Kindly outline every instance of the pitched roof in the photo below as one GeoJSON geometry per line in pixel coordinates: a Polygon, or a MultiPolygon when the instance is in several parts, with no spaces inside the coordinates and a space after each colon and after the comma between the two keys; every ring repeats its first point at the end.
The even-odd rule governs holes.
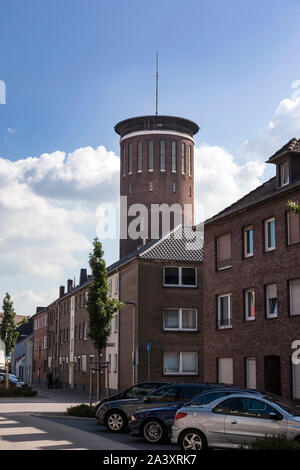
{"type": "Polygon", "coordinates": [[[288,152],[296,152],[296,153],[300,152],[300,139],[298,139],[294,137],[294,138],[291,139],[283,146],[270,157],[267,162],[268,162],[272,163],[274,160],[275,159],[282,155],[283,155],[288,152]]]}
{"type": "Polygon", "coordinates": [[[184,226],[180,225],[171,231],[157,240],[151,240],[144,245],[127,255],[108,267],[106,271],[111,272],[117,268],[135,259],[171,260],[176,261],[190,261],[201,262],[203,259],[203,235],[202,231],[196,231],[190,226],[184,226]]]}

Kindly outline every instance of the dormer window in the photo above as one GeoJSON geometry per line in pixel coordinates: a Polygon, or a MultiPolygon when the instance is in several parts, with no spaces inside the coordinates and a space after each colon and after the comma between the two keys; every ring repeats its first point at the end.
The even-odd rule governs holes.
{"type": "Polygon", "coordinates": [[[289,184],[289,163],[287,162],[285,162],[280,165],[280,178],[281,186],[285,186],[285,185],[289,184]]]}

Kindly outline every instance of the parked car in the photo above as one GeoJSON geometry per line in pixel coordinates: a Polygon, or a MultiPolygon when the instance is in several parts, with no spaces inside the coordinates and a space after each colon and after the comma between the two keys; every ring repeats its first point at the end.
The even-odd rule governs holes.
{"type": "Polygon", "coordinates": [[[174,384],[165,385],[150,393],[143,398],[117,400],[104,403],[99,407],[96,413],[96,418],[98,423],[107,426],[110,431],[115,432],[121,432],[125,430],[131,417],[136,411],[155,407],[175,405],[179,403],[183,403],[204,391],[217,387],[215,384],[195,383],[172,383],[174,384]]]}
{"type": "Polygon", "coordinates": [[[278,435],[285,434],[289,439],[300,441],[300,410],[293,402],[267,393],[262,395],[244,394],[239,393],[217,399],[210,403],[203,405],[193,405],[178,409],[172,429],[172,437],[171,442],[179,445],[181,449],[186,451],[203,450],[208,447],[219,448],[236,448],[242,445],[249,446],[254,440],[270,435],[278,435]]]}
{"type": "Polygon", "coordinates": [[[141,398],[145,396],[152,391],[156,389],[161,387],[161,386],[170,384],[172,382],[142,382],[135,385],[109,397],[104,398],[95,405],[95,413],[102,404],[111,401],[126,399],[141,398]]]}
{"type": "MultiPolygon", "coordinates": [[[[12,374],[9,374],[9,383],[15,385],[15,386],[20,388],[26,386],[27,384],[19,379],[19,378],[12,374]]],[[[6,377],[6,373],[0,373],[0,384],[5,384],[6,377]]]]}
{"type": "Polygon", "coordinates": [[[231,388],[226,387],[224,388],[220,387],[220,390],[209,391],[205,391],[183,405],[183,402],[177,404],[172,406],[165,406],[138,411],[133,414],[129,423],[130,434],[136,436],[142,436],[146,442],[153,444],[156,443],[160,443],[170,439],[172,434],[172,428],[177,410],[183,407],[205,405],[219,398],[235,393],[251,393],[259,395],[263,393],[255,390],[231,388]]]}

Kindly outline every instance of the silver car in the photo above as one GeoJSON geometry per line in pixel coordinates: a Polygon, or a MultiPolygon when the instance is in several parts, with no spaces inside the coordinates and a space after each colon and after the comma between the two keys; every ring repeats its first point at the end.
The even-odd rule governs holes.
{"type": "Polygon", "coordinates": [[[300,410],[293,402],[271,395],[253,396],[253,394],[233,394],[228,397],[219,398],[208,404],[197,406],[194,400],[191,405],[178,409],[172,429],[172,437],[171,442],[180,446],[182,450],[203,450],[208,447],[219,448],[237,448],[243,444],[247,446],[257,439],[270,435],[279,435],[284,434],[290,439],[300,441],[300,410]]]}

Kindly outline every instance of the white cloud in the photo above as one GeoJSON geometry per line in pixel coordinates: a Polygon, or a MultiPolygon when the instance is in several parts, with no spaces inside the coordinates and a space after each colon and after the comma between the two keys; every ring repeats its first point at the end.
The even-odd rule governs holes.
{"type": "Polygon", "coordinates": [[[45,291],[37,292],[32,291],[34,290],[25,290],[13,295],[14,306],[17,313],[22,312],[22,314],[29,315],[31,316],[35,311],[37,306],[45,306],[49,305],[52,301],[58,297],[58,288],[52,288],[45,291]]]}
{"type": "Polygon", "coordinates": [[[259,178],[262,176],[265,166],[261,161],[249,161],[242,165],[238,164],[233,155],[228,152],[222,147],[204,144],[199,147],[195,148],[195,204],[203,204],[204,217],[207,218],[217,213],[262,183],[259,178]]]}
{"type": "Polygon", "coordinates": [[[290,87],[294,90],[290,98],[286,98],[281,100],[265,130],[260,133],[257,138],[246,141],[241,147],[240,150],[241,155],[251,160],[256,159],[266,160],[293,137],[300,138],[300,80],[295,80],[290,87]]]}

